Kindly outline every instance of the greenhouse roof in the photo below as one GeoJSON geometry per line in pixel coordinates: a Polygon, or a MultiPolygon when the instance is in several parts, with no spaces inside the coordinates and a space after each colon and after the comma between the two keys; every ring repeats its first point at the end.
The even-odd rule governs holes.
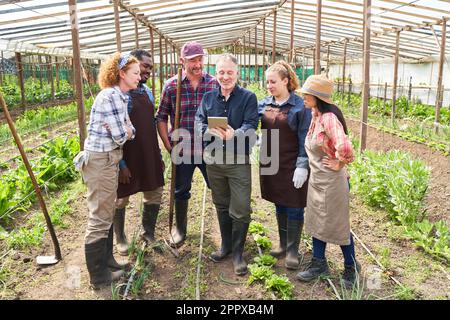
{"type": "MultiPolygon", "coordinates": [[[[244,43],[255,48],[255,29],[258,48],[262,48],[264,27],[266,32],[265,43],[267,52],[272,50],[274,15],[276,10],[276,52],[289,53],[290,45],[292,0],[149,0],[119,1],[120,29],[123,51],[135,48],[135,16],[138,20],[139,47],[150,48],[150,26],[155,32],[155,51],[160,52],[158,34],[167,39],[169,46],[181,47],[184,42],[196,40],[202,43],[206,49],[244,43]]],[[[400,45],[400,56],[404,58],[422,59],[439,53],[442,22],[450,18],[450,0],[372,0],[371,43],[371,54],[374,58],[394,56],[397,30],[401,30],[400,45]]],[[[0,51],[35,52],[59,55],[70,55],[72,47],[71,28],[68,2],[61,0],[31,0],[25,1],[9,0],[0,2],[0,51]]],[[[363,9],[363,0],[322,0],[321,53],[335,59],[342,59],[344,42],[348,41],[347,54],[350,59],[358,59],[362,57],[363,9]]],[[[117,50],[113,2],[106,0],[78,0],[77,4],[82,57],[98,59],[117,50]]],[[[317,0],[295,0],[294,5],[294,47],[296,53],[311,56],[315,45],[317,0]]]]}

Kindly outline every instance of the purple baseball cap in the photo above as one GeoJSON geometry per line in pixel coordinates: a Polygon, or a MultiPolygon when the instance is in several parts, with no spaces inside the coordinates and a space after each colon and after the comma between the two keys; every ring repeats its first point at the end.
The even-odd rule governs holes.
{"type": "Polygon", "coordinates": [[[202,56],[204,55],[203,48],[201,44],[197,42],[188,42],[183,45],[183,46],[181,50],[181,57],[185,59],[190,59],[201,55],[202,56]]]}

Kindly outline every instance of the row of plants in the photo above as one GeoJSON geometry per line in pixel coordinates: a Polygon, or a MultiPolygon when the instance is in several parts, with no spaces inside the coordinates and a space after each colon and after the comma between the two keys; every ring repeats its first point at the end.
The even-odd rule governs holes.
{"type": "Polygon", "coordinates": [[[278,259],[266,253],[272,248],[272,242],[267,236],[268,233],[266,228],[260,223],[252,221],[249,228],[249,233],[252,234],[258,248],[259,255],[254,258],[254,263],[248,265],[250,275],[247,282],[248,286],[254,283],[261,283],[267,291],[272,293],[279,298],[285,300],[290,300],[293,296],[294,285],[290,281],[286,275],[276,275],[273,268],[278,259]]]}
{"type": "Polygon", "coordinates": [[[396,150],[384,153],[367,150],[361,154],[357,154],[355,161],[349,166],[352,191],[358,195],[369,206],[381,208],[387,212],[391,221],[403,227],[405,237],[410,239],[427,253],[446,263],[450,263],[450,231],[445,221],[430,222],[426,216],[426,211],[424,207],[424,200],[428,187],[430,175],[430,171],[422,161],[416,160],[408,153],[396,150]]]}
{"type": "MultiPolygon", "coordinates": [[[[77,136],[63,138],[59,137],[38,149],[45,154],[38,158],[31,160],[31,165],[37,181],[41,188],[46,192],[59,189],[65,183],[73,181],[79,176],[72,163],[74,157],[79,151],[79,144],[77,136]]],[[[0,180],[0,224],[7,227],[11,222],[14,213],[18,211],[24,211],[32,205],[36,199],[32,182],[29,176],[25,166],[22,161],[16,168],[1,175],[0,180]]]]}
{"type": "MultiPolygon", "coordinates": [[[[379,130],[396,135],[406,140],[419,143],[424,144],[435,150],[439,151],[446,155],[450,154],[450,109],[441,108],[441,121],[439,125],[439,132],[435,133],[434,122],[434,106],[428,106],[416,101],[410,102],[404,97],[400,97],[397,101],[397,107],[396,120],[393,124],[390,117],[391,111],[391,101],[385,103],[379,99],[371,97],[369,101],[369,110],[368,119],[370,124],[376,126],[379,130]]],[[[357,94],[347,94],[335,93],[333,96],[334,101],[340,106],[342,110],[347,116],[356,117],[360,116],[361,96],[357,94]]]]}
{"type": "MultiPolygon", "coordinates": [[[[17,131],[20,136],[25,136],[30,133],[35,132],[43,128],[68,121],[77,118],[77,104],[73,102],[69,104],[56,106],[50,108],[44,107],[26,111],[19,116],[15,121],[15,126],[17,131]]],[[[12,139],[12,135],[8,125],[4,124],[0,126],[0,145],[4,142],[12,139]]],[[[93,103],[93,99],[92,97],[85,100],[86,112],[89,112],[93,103]]]]}
{"type": "MultiPolygon", "coordinates": [[[[51,84],[47,82],[42,83],[42,87],[39,79],[29,78],[25,82],[25,101],[28,103],[36,103],[49,101],[52,99],[51,84]]],[[[2,86],[0,86],[0,91],[4,96],[6,104],[11,108],[14,108],[21,103],[21,95],[20,88],[15,78],[7,78],[4,82],[2,86]]],[[[59,80],[59,83],[54,82],[55,94],[55,99],[66,99],[74,96],[74,91],[73,86],[66,80],[59,80]]],[[[99,88],[97,84],[92,85],[84,84],[84,95],[89,95],[91,90],[94,93],[99,91],[99,88]]]]}

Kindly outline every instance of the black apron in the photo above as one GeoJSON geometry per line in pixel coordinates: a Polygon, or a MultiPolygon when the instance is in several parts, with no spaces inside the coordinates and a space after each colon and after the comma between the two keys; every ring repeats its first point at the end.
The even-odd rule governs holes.
{"type": "Polygon", "coordinates": [[[136,130],[136,135],[134,139],[126,142],[123,148],[123,158],[131,173],[130,184],[124,184],[119,183],[117,197],[121,198],[145,191],[152,191],[164,185],[163,168],[162,163],[161,152],[159,146],[155,124],[154,111],[154,106],[147,94],[131,93],[132,105],[133,106],[130,115],[130,119],[136,130]]]}

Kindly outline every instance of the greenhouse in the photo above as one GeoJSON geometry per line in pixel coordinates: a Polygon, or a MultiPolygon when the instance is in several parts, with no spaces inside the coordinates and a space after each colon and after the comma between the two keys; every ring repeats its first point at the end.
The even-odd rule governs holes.
{"type": "Polygon", "coordinates": [[[0,300],[392,300],[450,300],[450,118],[450,0],[134,0],[0,0],[0,300]]]}

